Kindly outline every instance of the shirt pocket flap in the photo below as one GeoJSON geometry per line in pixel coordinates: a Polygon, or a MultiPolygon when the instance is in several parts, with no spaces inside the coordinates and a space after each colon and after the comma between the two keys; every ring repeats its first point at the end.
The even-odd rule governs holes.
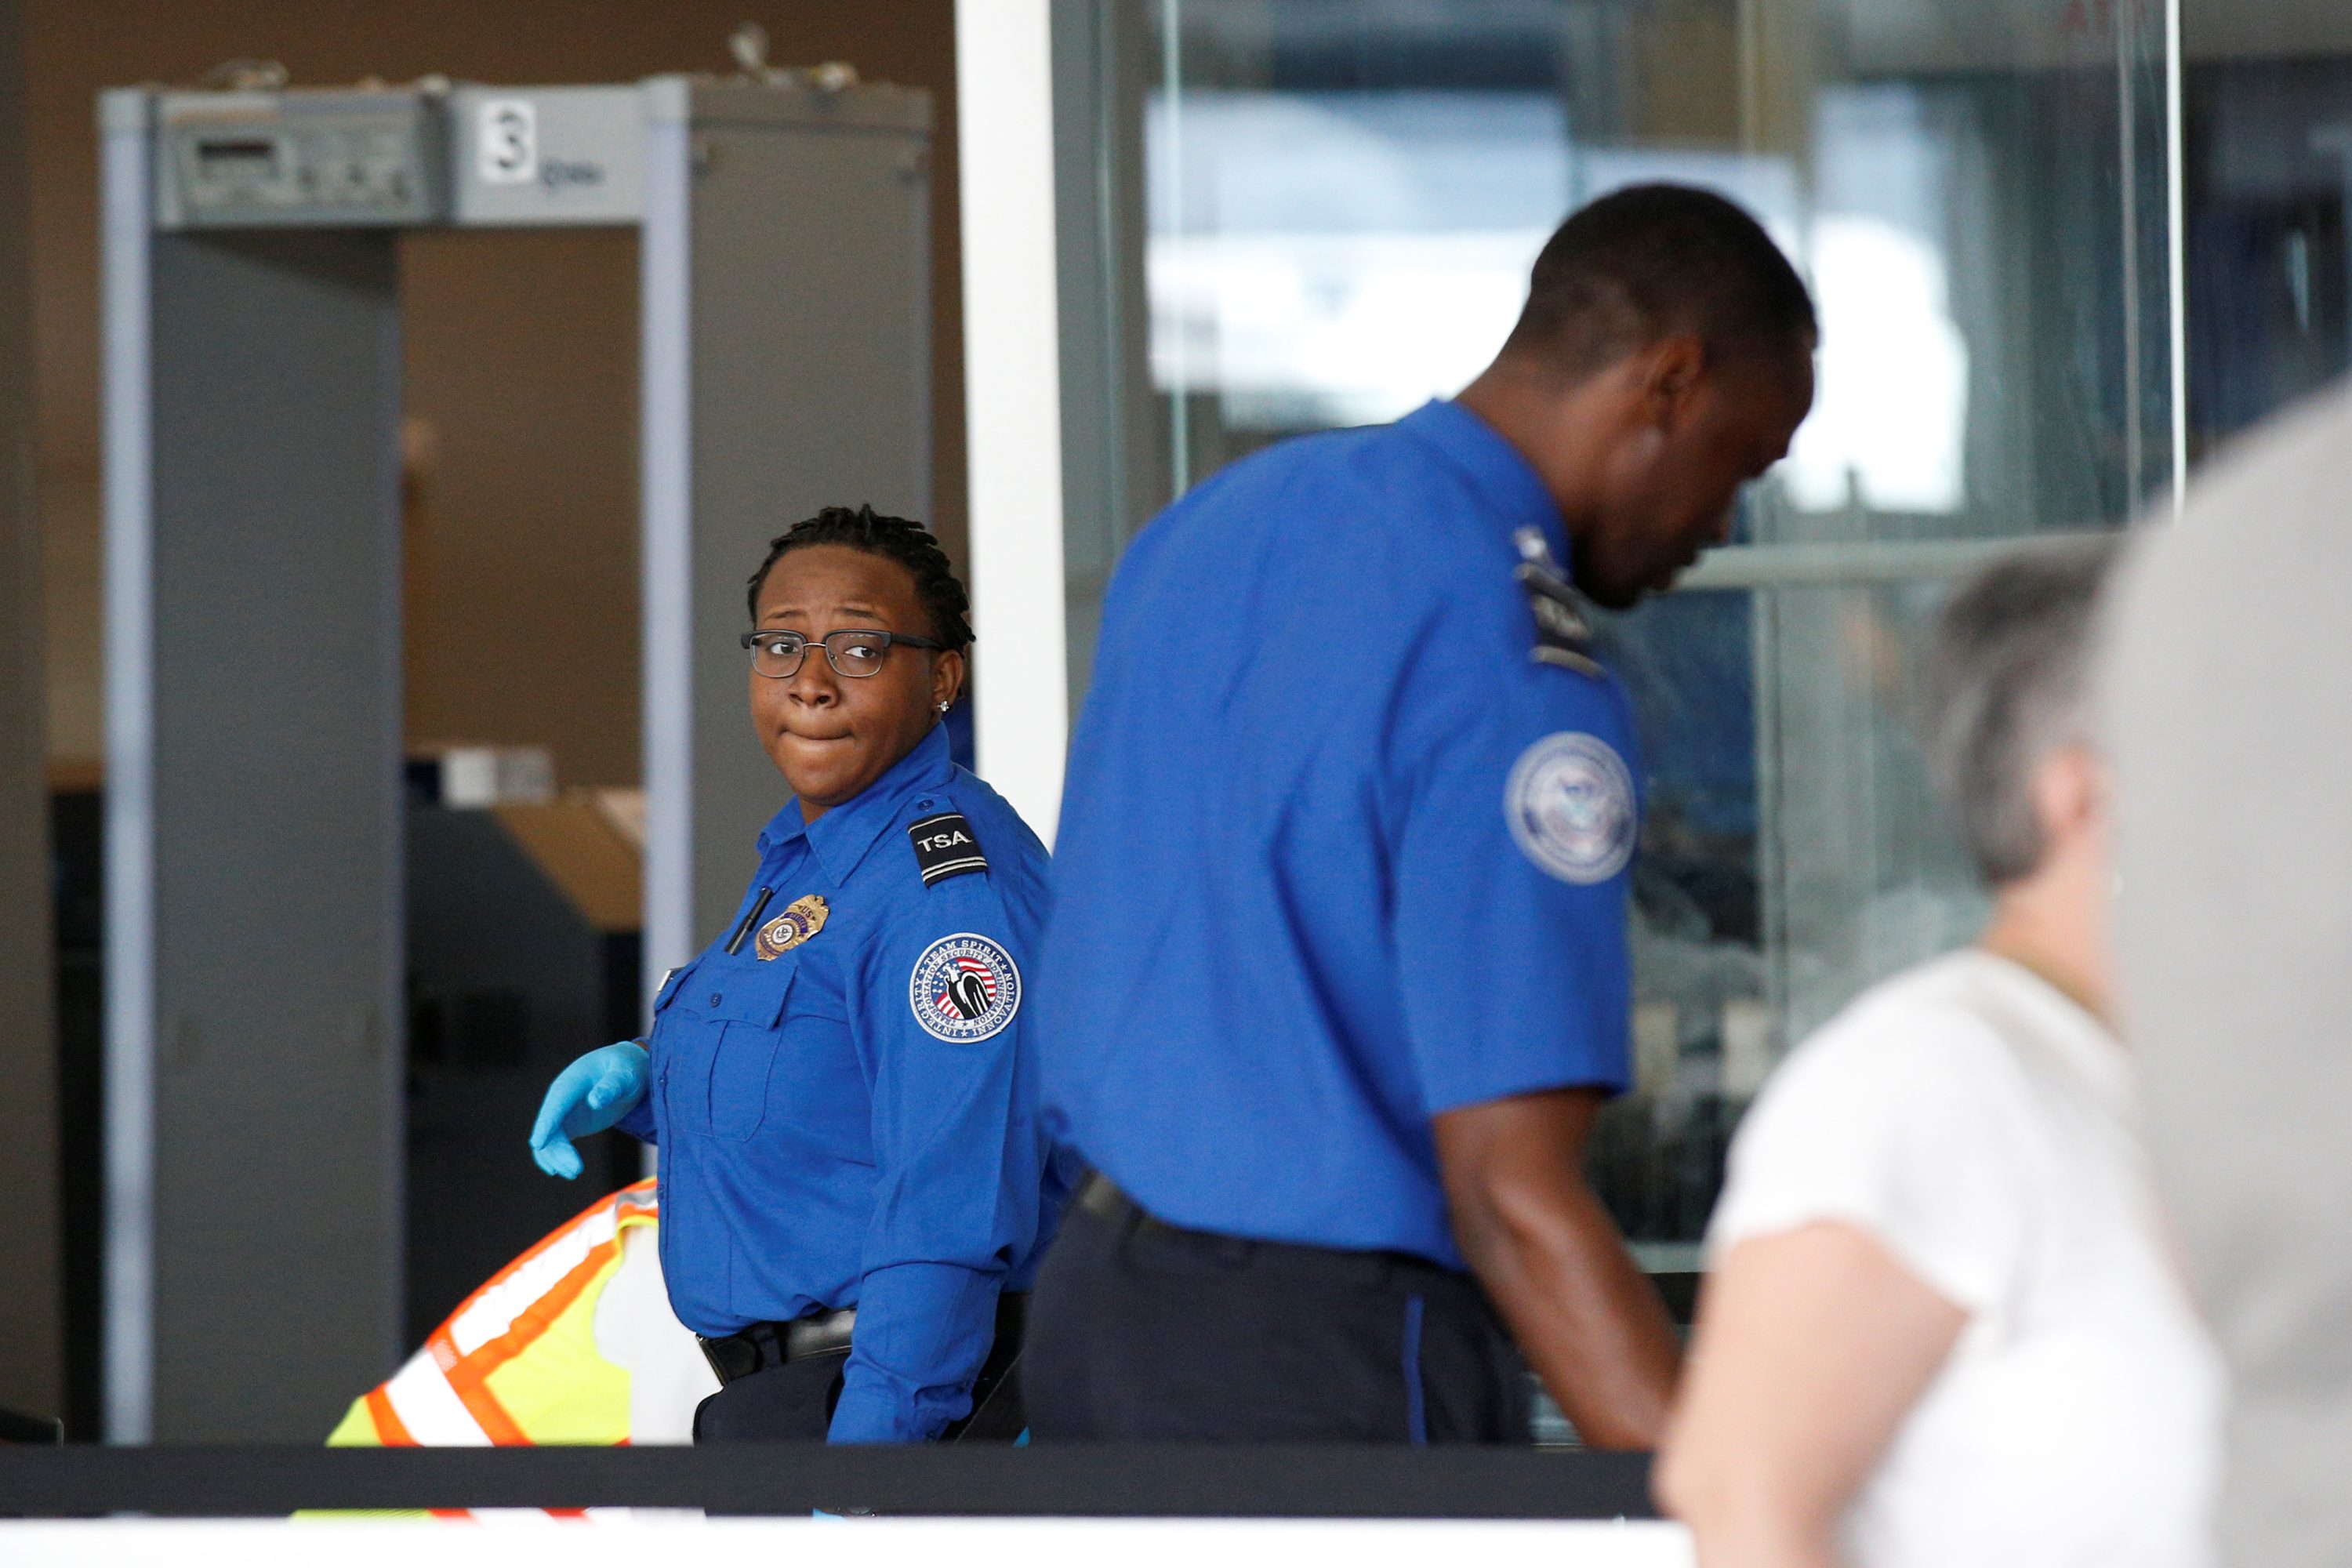
{"type": "Polygon", "coordinates": [[[772,960],[749,972],[707,973],[693,981],[693,989],[686,993],[685,1003],[712,1020],[750,1025],[763,1029],[773,1029],[780,1020],[797,967],[772,960]]]}

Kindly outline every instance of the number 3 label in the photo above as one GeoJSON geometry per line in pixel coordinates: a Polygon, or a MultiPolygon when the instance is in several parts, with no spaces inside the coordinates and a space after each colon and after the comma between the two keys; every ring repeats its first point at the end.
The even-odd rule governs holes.
{"type": "Polygon", "coordinates": [[[534,104],[528,100],[487,100],[478,106],[478,169],[479,178],[488,184],[527,184],[536,179],[539,166],[534,104]]]}

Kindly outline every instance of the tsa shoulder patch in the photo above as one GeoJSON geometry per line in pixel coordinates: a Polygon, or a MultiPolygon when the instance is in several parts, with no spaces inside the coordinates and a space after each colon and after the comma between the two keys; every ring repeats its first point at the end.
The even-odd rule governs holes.
{"type": "Polygon", "coordinates": [[[1011,954],[997,942],[978,933],[963,932],[945,937],[929,946],[917,960],[910,977],[909,1004],[916,1019],[928,1033],[946,1042],[973,1042],[986,1039],[1002,1031],[1015,1016],[1021,1001],[1021,978],[1011,954]]]}
{"type": "Polygon", "coordinates": [[[1571,884],[1596,884],[1615,876],[1632,859],[1639,826],[1632,777],[1621,756],[1604,741],[1589,733],[1562,731],[1541,738],[1528,748],[1513,767],[1507,784],[1505,807],[1510,833],[1528,858],[1549,876],[1571,884]]]}
{"type": "Polygon", "coordinates": [[[911,825],[907,830],[916,854],[922,881],[927,887],[953,877],[988,870],[988,862],[965,816],[957,811],[926,816],[911,825]]]}

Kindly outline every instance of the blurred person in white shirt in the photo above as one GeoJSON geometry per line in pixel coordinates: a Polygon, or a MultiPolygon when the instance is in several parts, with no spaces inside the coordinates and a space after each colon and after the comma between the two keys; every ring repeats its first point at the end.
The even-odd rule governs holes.
{"type": "Polygon", "coordinates": [[[1687,1374],[1655,1475],[1662,1504],[1691,1527],[1702,1568],[2185,1568],[2206,1562],[2223,1391],[2217,1360],[2178,1275],[2145,1165],[2131,1062],[2111,1029],[2107,776],[2088,732],[2087,674],[2096,600],[2115,550],[2103,543],[2020,552],[1964,584],[1940,616],[1927,659],[1925,738],[1931,767],[1994,901],[1979,942],[1882,982],[1798,1047],[1767,1086],[1738,1131],[1707,1242],[1710,1267],[1687,1374]]]}

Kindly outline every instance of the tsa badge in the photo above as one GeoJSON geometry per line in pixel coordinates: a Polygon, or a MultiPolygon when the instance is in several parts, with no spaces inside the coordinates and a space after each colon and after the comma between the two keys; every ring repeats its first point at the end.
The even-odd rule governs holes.
{"type": "Polygon", "coordinates": [[[969,932],[948,936],[930,945],[916,962],[910,979],[909,1004],[917,1020],[931,1036],[949,1042],[976,1042],[995,1036],[1013,1019],[1021,1000],[1021,976],[1008,951],[989,937],[969,932]]]}
{"type": "Polygon", "coordinates": [[[795,900],[782,913],[761,928],[754,942],[757,957],[762,961],[772,960],[812,938],[824,928],[830,910],[823,896],[811,894],[795,900]]]}
{"type": "Polygon", "coordinates": [[[1591,734],[1563,731],[1539,739],[1524,752],[1511,771],[1506,791],[1507,821],[1514,839],[1533,864],[1555,879],[1573,884],[1596,884],[1615,876],[1631,860],[1638,831],[1638,815],[1630,771],[1612,746],[1591,734]]]}

